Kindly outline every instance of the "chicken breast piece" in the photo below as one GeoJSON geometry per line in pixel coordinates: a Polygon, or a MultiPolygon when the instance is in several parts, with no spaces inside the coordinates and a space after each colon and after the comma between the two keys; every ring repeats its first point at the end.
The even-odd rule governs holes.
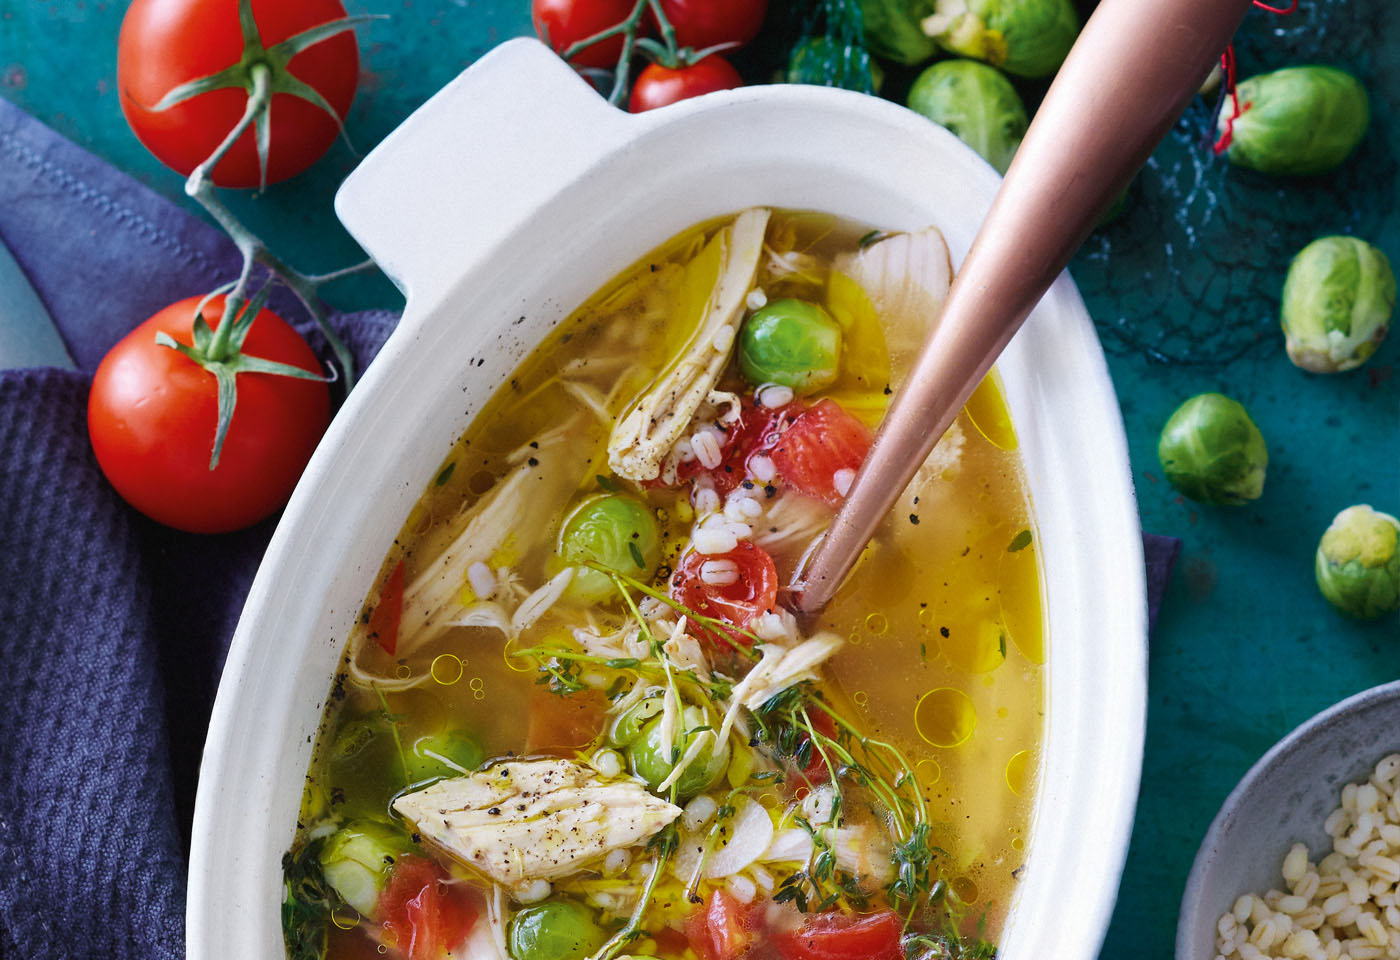
{"type": "Polygon", "coordinates": [[[420,834],[449,855],[510,889],[530,880],[554,880],[571,875],[615,849],[634,846],[650,838],[682,814],[680,808],[650,794],[639,780],[605,780],[583,765],[563,759],[505,761],[479,772],[442,781],[396,800],[393,807],[415,825],[420,834]]]}
{"type": "Polygon", "coordinates": [[[760,208],[744,210],[723,233],[723,254],[718,279],[707,303],[700,324],[683,353],[614,428],[608,447],[609,464],[618,475],[639,483],[657,479],[668,454],[685,433],[700,405],[708,398],[730,357],[745,307],[745,298],[754,282],[770,211],[760,208]]]}

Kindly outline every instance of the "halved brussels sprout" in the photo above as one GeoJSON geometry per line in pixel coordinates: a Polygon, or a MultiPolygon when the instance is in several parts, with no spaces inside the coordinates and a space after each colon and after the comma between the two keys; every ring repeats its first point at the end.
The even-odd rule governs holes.
{"type": "Polygon", "coordinates": [[[1063,61],[1078,35],[1080,24],[1072,0],[936,0],[934,13],[922,20],[922,28],[938,45],[951,52],[987,62],[1011,74],[1028,77],[1041,77],[1054,73],[1063,61]]]}
{"type": "Polygon", "coordinates": [[[1333,373],[1355,368],[1371,356],[1386,336],[1397,295],[1396,278],[1384,253],[1362,240],[1346,236],[1329,236],[1313,241],[1294,258],[1289,268],[1282,295],[1281,321],[1289,357],[1296,366],[1314,373],[1333,373]]]}
{"type": "MultiPolygon", "coordinates": [[[[672,757],[673,749],[677,759],[685,753],[694,739],[702,734],[704,728],[717,731],[718,723],[703,709],[696,706],[687,706],[682,709],[675,740],[672,744],[662,743],[661,715],[653,716],[641,725],[640,734],[627,745],[627,753],[633,773],[655,790],[670,776],[676,765],[672,757]]],[[[732,755],[727,741],[717,747],[713,742],[699,752],[676,782],[677,795],[683,801],[716,785],[723,776],[732,755]]]]}
{"type": "Polygon", "coordinates": [[[591,497],[581,502],[564,521],[557,554],[564,565],[574,565],[576,570],[567,590],[569,596],[583,603],[598,603],[616,594],[612,579],[601,571],[583,565],[590,561],[641,580],[649,580],[659,564],[661,553],[661,539],[657,522],[650,508],[632,497],[620,493],[591,497]]]}
{"type": "Polygon", "coordinates": [[[432,778],[449,778],[466,774],[480,766],[485,758],[484,751],[476,739],[460,731],[453,730],[421,737],[414,741],[407,757],[410,782],[416,783],[432,778]]]}
{"type": "MultiPolygon", "coordinates": [[[[1324,173],[1341,164],[1361,141],[1369,124],[1369,102],[1365,88],[1349,73],[1329,66],[1302,66],[1287,68],[1249,78],[1238,85],[1237,95],[1244,111],[1233,122],[1228,157],[1232,163],[1272,175],[1314,175],[1324,173]]],[[[1231,111],[1228,107],[1221,113],[1220,130],[1223,135],[1230,123],[1231,111]]]]}
{"type": "Polygon", "coordinates": [[[592,909],[582,903],[572,900],[554,900],[522,908],[511,920],[508,932],[508,950],[513,960],[583,960],[596,952],[607,941],[607,934],[592,909]]]}
{"type": "Polygon", "coordinates": [[[1315,576],[1323,596],[1344,615],[1357,619],[1375,619],[1400,608],[1400,521],[1394,516],[1376,511],[1368,505],[1356,505],[1341,511],[1321,538],[1315,559],[1315,576]]]}
{"type": "Polygon", "coordinates": [[[842,329],[820,304],[790,298],[771,301],[748,317],[741,328],[738,345],[739,366],[745,377],[754,385],[775,384],[789,387],[799,394],[811,393],[833,384],[839,375],[842,329]]]}
{"type": "Polygon", "coordinates": [[[1170,417],[1159,438],[1158,456],[1168,481],[1188,498],[1205,503],[1236,505],[1258,498],[1262,494],[1268,459],[1264,439],[1244,407],[1232,399],[1218,393],[1206,393],[1188,399],[1170,417]]]}
{"type": "Polygon", "coordinates": [[[389,824],[371,820],[354,820],[343,826],[327,840],[318,857],[323,877],[342,899],[366,917],[374,918],[380,894],[388,882],[390,872],[399,858],[413,850],[411,838],[389,824]]]}
{"type": "Polygon", "coordinates": [[[962,58],[937,62],[922,72],[911,87],[907,101],[910,108],[947,129],[970,146],[1004,175],[1027,129],[1028,117],[1022,100],[1012,84],[997,70],[980,62],[962,58]]]}

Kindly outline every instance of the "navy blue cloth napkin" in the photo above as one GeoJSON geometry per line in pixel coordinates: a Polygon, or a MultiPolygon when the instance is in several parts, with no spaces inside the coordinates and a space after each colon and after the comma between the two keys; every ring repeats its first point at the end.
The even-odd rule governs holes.
{"type": "MultiPolygon", "coordinates": [[[[165,529],[130,510],[104,481],[88,446],[84,413],[91,372],[107,349],[136,323],[175,300],[204,292],[236,275],[237,252],[222,235],[0,100],[0,233],[48,307],[81,371],[0,370],[0,711],[0,958],[182,958],[187,839],[205,726],[229,639],[275,520],[233,535],[193,536],[165,529]]],[[[383,311],[334,317],[363,370],[391,330],[397,316],[383,311]]],[[[1179,541],[1148,536],[1149,589],[1154,617],[1179,541]]],[[[325,348],[308,322],[301,327],[313,344],[325,348]]],[[[303,313],[285,302],[278,311],[291,319],[303,313]]]]}

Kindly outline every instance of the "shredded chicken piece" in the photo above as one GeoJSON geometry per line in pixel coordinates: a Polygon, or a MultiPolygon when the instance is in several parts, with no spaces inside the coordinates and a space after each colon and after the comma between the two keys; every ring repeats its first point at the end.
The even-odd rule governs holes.
{"type": "Polygon", "coordinates": [[[467,567],[476,562],[487,562],[511,537],[527,502],[552,502],[565,498],[577,481],[576,471],[569,466],[575,462],[577,437],[586,436],[581,415],[575,415],[562,425],[533,440],[510,458],[518,464],[513,471],[453,523],[458,530],[452,542],[405,587],[400,625],[398,655],[404,656],[460,621],[463,604],[460,596],[467,567]]]}
{"type": "Polygon", "coordinates": [[[937,319],[947,295],[953,274],[948,248],[941,233],[933,226],[916,232],[891,234],[857,252],[838,257],[834,268],[857,282],[871,300],[884,330],[893,373],[896,380],[904,373],[937,319]]]}
{"type": "Polygon", "coordinates": [[[823,632],[792,647],[787,647],[774,643],[765,644],[760,648],[761,659],[732,691],[717,737],[718,742],[724,743],[739,719],[741,708],[755,710],[778,693],[799,682],[816,679],[816,668],[840,650],[846,641],[834,633],[823,632]]]}
{"type": "Polygon", "coordinates": [[[587,766],[564,759],[505,761],[476,773],[443,781],[395,800],[394,809],[410,820],[421,835],[458,861],[475,868],[499,884],[515,889],[530,881],[569,877],[613,850],[638,845],[680,816],[682,809],[650,794],[642,782],[632,779],[605,780],[587,766]]]}
{"type": "Polygon", "coordinates": [[[686,431],[699,405],[706,400],[727,364],[744,307],[744,299],[753,282],[769,216],[767,209],[756,208],[743,211],[723,234],[722,260],[718,279],[696,331],[678,361],[671,366],[615,427],[608,445],[609,464],[618,475],[639,483],[656,479],[668,454],[686,431]]]}

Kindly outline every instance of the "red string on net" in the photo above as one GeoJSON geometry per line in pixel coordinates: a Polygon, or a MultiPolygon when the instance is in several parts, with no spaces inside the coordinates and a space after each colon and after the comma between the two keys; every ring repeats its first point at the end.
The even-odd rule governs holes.
{"type": "MultiPolygon", "coordinates": [[[[1225,124],[1225,128],[1213,146],[1214,153],[1218,155],[1223,154],[1229,147],[1233,138],[1234,123],[1251,104],[1241,105],[1238,97],[1236,83],[1236,62],[1233,44],[1229,44],[1221,57],[1221,67],[1225,75],[1225,86],[1230,102],[1231,113],[1225,124]]],[[[1291,15],[1297,11],[1300,0],[1294,0],[1286,7],[1276,7],[1258,0],[1252,0],[1253,6],[1271,13],[1282,15],[1291,15]]]]}

